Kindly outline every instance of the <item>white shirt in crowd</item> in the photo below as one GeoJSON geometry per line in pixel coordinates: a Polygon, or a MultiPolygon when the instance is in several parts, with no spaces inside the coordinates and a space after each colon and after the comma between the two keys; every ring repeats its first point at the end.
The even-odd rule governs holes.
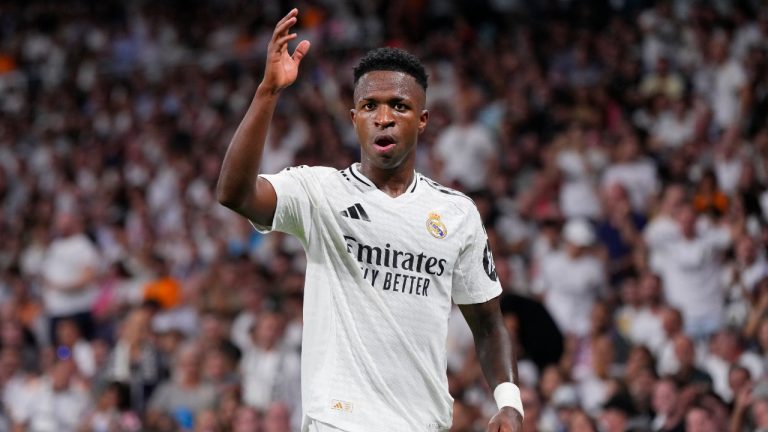
{"type": "Polygon", "coordinates": [[[682,236],[679,226],[673,218],[667,215],[660,215],[653,218],[645,227],[643,233],[643,239],[648,247],[649,265],[654,272],[661,272],[664,265],[664,254],[668,246],[679,240],[682,236]]]}
{"type": "Polygon", "coordinates": [[[566,218],[594,218],[600,215],[601,207],[596,189],[595,175],[592,171],[594,167],[588,168],[586,164],[595,165],[590,154],[585,155],[573,150],[565,150],[558,153],[556,162],[564,177],[559,196],[560,209],[566,218]]]}
{"type": "Polygon", "coordinates": [[[667,340],[663,327],[661,317],[659,313],[655,313],[648,307],[642,307],[635,316],[629,332],[629,338],[632,343],[638,345],[643,345],[650,349],[654,355],[658,357],[662,348],[667,340]]]}
{"type": "Polygon", "coordinates": [[[232,341],[240,350],[244,352],[253,346],[251,331],[257,320],[257,314],[250,310],[242,310],[235,318],[231,326],[230,337],[232,341]]]}
{"type": "Polygon", "coordinates": [[[718,183],[719,188],[728,195],[732,196],[736,192],[744,161],[740,155],[727,159],[719,157],[714,160],[714,168],[718,183]]]}
{"type": "Polygon", "coordinates": [[[294,235],[304,246],[307,256],[304,298],[304,327],[301,368],[303,427],[313,420],[351,431],[433,430],[446,432],[451,426],[453,401],[448,391],[446,345],[448,322],[452,301],[458,304],[483,303],[499,295],[501,288],[479,214],[472,201],[462,194],[441,186],[417,173],[404,194],[394,199],[380,190],[360,172],[356,164],[344,170],[320,167],[289,168],[276,175],[263,175],[274,186],[278,199],[272,227],[256,226],[262,231],[276,230],[294,235]]]}
{"type": "Polygon", "coordinates": [[[754,289],[756,285],[760,280],[768,275],[768,261],[763,254],[759,254],[752,263],[744,267],[734,262],[724,268],[722,276],[722,283],[726,290],[727,303],[726,314],[726,321],[729,326],[744,326],[752,309],[751,298],[754,289]]]}
{"type": "Polygon", "coordinates": [[[51,316],[64,316],[89,311],[97,294],[97,286],[93,284],[82,289],[74,290],[68,288],[79,282],[87,271],[98,271],[100,266],[100,257],[95,246],[85,234],[79,234],[53,240],[47,250],[42,268],[42,272],[45,282],[45,288],[43,292],[43,300],[46,312],[51,316]]]}
{"type": "Polygon", "coordinates": [[[301,148],[309,137],[310,133],[308,125],[300,119],[292,119],[290,128],[283,133],[278,140],[275,138],[273,129],[271,129],[267,136],[267,141],[261,163],[261,172],[265,174],[273,174],[292,164],[296,154],[301,148]]]}
{"type": "Polygon", "coordinates": [[[711,106],[714,112],[714,120],[717,125],[723,128],[731,126],[738,118],[740,114],[740,91],[744,88],[747,83],[747,76],[743,66],[737,60],[729,60],[720,65],[716,66],[714,70],[714,88],[712,89],[712,95],[711,106]]]}
{"type": "Polygon", "coordinates": [[[14,422],[27,425],[26,430],[30,432],[76,432],[89,406],[90,400],[89,393],[85,390],[72,385],[62,391],[54,391],[49,378],[44,377],[31,380],[26,384],[22,392],[16,396],[18,398],[12,417],[14,422]]]}
{"type": "Polygon", "coordinates": [[[601,261],[591,255],[583,255],[573,258],[563,251],[557,251],[543,258],[539,275],[534,283],[534,290],[544,296],[544,304],[562,332],[583,336],[588,334],[590,315],[595,300],[604,293],[606,283],[604,269],[601,261]]]}
{"type": "Polygon", "coordinates": [[[665,147],[675,149],[679,148],[693,137],[696,120],[696,113],[692,110],[688,111],[681,115],[679,115],[672,111],[668,110],[660,114],[652,130],[653,136],[661,142],[665,147]]]}
{"type": "Polygon", "coordinates": [[[300,359],[298,354],[282,348],[267,351],[252,345],[244,354],[240,364],[243,385],[243,401],[247,404],[262,410],[266,410],[272,402],[280,401],[291,405],[300,398],[299,392],[300,372],[300,359]]]}
{"type": "Polygon", "coordinates": [[[628,193],[629,199],[633,210],[644,213],[646,213],[652,197],[658,192],[659,184],[655,165],[651,160],[644,158],[636,160],[620,163],[610,165],[603,174],[602,183],[603,187],[607,187],[614,184],[620,184],[628,193]]]}
{"type": "Polygon", "coordinates": [[[6,380],[2,393],[2,402],[7,415],[16,421],[18,421],[27,408],[25,405],[27,402],[25,392],[27,385],[33,378],[29,377],[25,374],[21,372],[17,372],[6,380]]]}
{"type": "Polygon", "coordinates": [[[660,267],[665,296],[668,303],[681,311],[687,328],[705,323],[715,328],[722,322],[724,303],[724,290],[722,285],[720,252],[730,243],[730,234],[720,230],[710,230],[690,239],[682,237],[666,244],[660,262],[660,267]]]}
{"type": "Polygon", "coordinates": [[[485,185],[489,161],[497,156],[496,145],[490,133],[487,128],[478,123],[472,123],[467,125],[453,124],[442,131],[435,144],[435,154],[444,164],[442,174],[443,179],[448,182],[457,181],[468,190],[479,190],[485,185]]]}
{"type": "MultiPolygon", "coordinates": [[[[713,385],[713,390],[725,401],[729,403],[733,401],[734,397],[728,378],[732,364],[716,355],[710,353],[706,355],[703,366],[712,379],[713,385]]],[[[763,362],[759,355],[750,351],[744,351],[739,357],[735,364],[746,368],[749,372],[752,380],[759,380],[763,374],[763,362]]]]}
{"type": "Polygon", "coordinates": [[[674,345],[674,339],[666,339],[660,349],[656,354],[657,360],[656,368],[659,375],[672,375],[678,372],[680,368],[680,364],[676,355],[674,345]]]}
{"type": "Polygon", "coordinates": [[[89,378],[93,377],[96,372],[96,363],[92,347],[88,341],[81,339],[76,342],[72,348],[72,357],[77,367],[79,373],[83,376],[89,378]]]}

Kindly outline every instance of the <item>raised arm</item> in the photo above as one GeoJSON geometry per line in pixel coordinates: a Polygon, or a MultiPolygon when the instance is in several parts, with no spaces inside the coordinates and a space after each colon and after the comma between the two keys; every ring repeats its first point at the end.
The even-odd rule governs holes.
{"type": "Polygon", "coordinates": [[[277,202],[275,190],[269,182],[258,177],[266,136],[280,92],[296,80],[299,64],[310,48],[310,43],[305,40],[300,42],[291,56],[288,51],[288,42],[298,35],[288,32],[297,21],[298,9],[293,9],[277,23],[269,44],[264,76],[243,119],[232,138],[224,159],[217,187],[217,199],[223,205],[262,225],[271,225],[277,202]]]}
{"type": "MultiPolygon", "coordinates": [[[[497,297],[484,303],[475,304],[459,305],[460,309],[468,324],[473,334],[477,356],[487,382],[493,391],[498,404],[509,396],[506,383],[512,383],[516,386],[518,382],[516,359],[513,352],[510,338],[502,319],[499,298],[497,297]],[[497,391],[500,384],[505,384],[497,391]]],[[[502,406],[499,411],[490,421],[488,427],[488,432],[516,432],[522,429],[522,414],[510,406],[502,406]]],[[[516,398],[519,402],[519,391],[516,398]]]]}

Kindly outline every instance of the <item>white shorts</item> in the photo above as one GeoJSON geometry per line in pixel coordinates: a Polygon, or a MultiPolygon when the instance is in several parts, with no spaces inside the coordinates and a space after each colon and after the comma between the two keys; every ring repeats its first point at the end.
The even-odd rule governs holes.
{"type": "Polygon", "coordinates": [[[303,430],[306,432],[344,432],[343,430],[327,424],[323,423],[311,418],[308,419],[307,428],[303,430]]]}

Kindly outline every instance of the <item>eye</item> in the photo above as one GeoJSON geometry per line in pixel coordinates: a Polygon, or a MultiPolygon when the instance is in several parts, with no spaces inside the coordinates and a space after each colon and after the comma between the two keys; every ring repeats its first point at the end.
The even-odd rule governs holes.
{"type": "Polygon", "coordinates": [[[405,104],[401,103],[395,103],[394,105],[394,109],[398,111],[403,111],[407,109],[407,107],[405,104]]]}
{"type": "Polygon", "coordinates": [[[371,110],[375,108],[377,106],[372,102],[368,102],[363,105],[363,108],[367,110],[371,110]]]}

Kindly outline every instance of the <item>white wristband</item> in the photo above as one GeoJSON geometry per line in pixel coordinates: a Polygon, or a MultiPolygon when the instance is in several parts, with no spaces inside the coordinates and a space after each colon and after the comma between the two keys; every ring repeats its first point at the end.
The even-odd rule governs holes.
{"type": "Polygon", "coordinates": [[[498,385],[495,389],[493,393],[498,409],[507,406],[511,407],[520,413],[521,417],[524,417],[524,412],[519,389],[518,386],[511,382],[505,382],[498,385]]]}

